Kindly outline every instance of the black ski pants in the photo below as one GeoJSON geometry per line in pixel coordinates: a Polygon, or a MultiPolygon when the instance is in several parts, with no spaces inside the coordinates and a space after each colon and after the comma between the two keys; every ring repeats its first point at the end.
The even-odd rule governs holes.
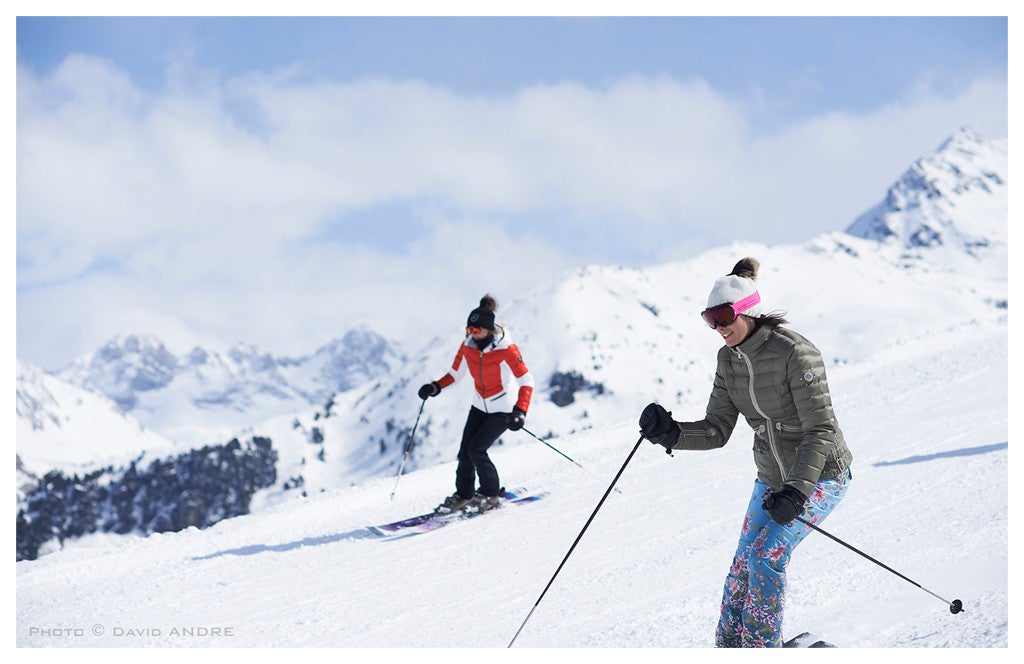
{"type": "Polygon", "coordinates": [[[487,413],[475,407],[471,407],[467,418],[459,451],[456,473],[456,490],[459,495],[468,498],[474,494],[475,478],[479,477],[479,493],[488,496],[498,496],[501,487],[497,470],[488,454],[488,449],[507,429],[507,413],[487,413]]]}

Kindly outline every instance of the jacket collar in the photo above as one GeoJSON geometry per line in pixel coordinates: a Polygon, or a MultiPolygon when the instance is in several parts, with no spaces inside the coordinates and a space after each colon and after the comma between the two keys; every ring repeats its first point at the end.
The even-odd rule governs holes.
{"type": "Polygon", "coordinates": [[[463,345],[473,350],[477,350],[482,353],[510,346],[511,341],[507,331],[503,326],[498,326],[493,335],[489,344],[482,348],[479,348],[471,336],[467,336],[463,345]]]}
{"type": "Polygon", "coordinates": [[[766,344],[772,332],[772,327],[765,325],[758,325],[752,333],[734,349],[749,355],[753,355],[759,352],[766,344]]]}

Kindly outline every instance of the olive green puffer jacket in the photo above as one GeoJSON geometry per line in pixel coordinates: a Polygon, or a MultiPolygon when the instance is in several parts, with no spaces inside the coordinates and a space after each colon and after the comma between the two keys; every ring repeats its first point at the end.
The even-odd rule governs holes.
{"type": "Polygon", "coordinates": [[[678,422],[680,433],[675,449],[705,450],[725,446],[741,413],[754,431],[754,458],[759,478],[775,490],[787,484],[809,497],[818,481],[839,476],[849,468],[852,459],[833,411],[821,354],[807,339],[788,329],[763,325],[758,327],[740,344],[732,349],[723,345],[718,354],[718,365],[705,419],[695,422],[678,422]]]}

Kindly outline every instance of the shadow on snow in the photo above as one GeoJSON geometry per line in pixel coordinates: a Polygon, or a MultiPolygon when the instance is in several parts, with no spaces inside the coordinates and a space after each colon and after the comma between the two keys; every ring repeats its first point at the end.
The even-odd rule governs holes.
{"type": "Polygon", "coordinates": [[[257,544],[222,551],[202,556],[195,556],[192,560],[205,560],[230,555],[240,556],[255,555],[268,552],[285,552],[307,547],[324,545],[346,540],[375,539],[381,539],[377,535],[363,528],[328,536],[318,537],[309,537],[293,542],[273,545],[257,544]]]}
{"type": "Polygon", "coordinates": [[[877,467],[899,465],[931,461],[938,459],[976,455],[1008,449],[1008,442],[1003,442],[994,444],[968,448],[963,448],[955,450],[924,455],[919,455],[908,457],[894,461],[887,461],[877,462],[872,465],[877,467]]]}

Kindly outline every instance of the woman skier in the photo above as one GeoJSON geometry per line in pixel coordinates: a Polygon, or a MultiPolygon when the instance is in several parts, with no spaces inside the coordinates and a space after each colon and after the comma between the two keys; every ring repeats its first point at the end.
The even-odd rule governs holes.
{"type": "Polygon", "coordinates": [[[467,320],[466,337],[456,354],[450,370],[441,379],[422,385],[417,393],[421,399],[437,396],[445,388],[457,382],[468,371],[473,377],[475,392],[461,440],[456,471],[455,493],[445,499],[437,509],[441,512],[451,512],[468,508],[485,511],[498,507],[503,497],[498,472],[488,454],[488,448],[507,430],[517,430],[523,427],[533,390],[534,380],[506,329],[495,323],[496,301],[489,293],[480,300],[480,306],[470,312],[467,320]],[[477,476],[479,480],[479,489],[474,491],[477,476]]]}
{"type": "Polygon", "coordinates": [[[786,569],[794,548],[812,531],[795,517],[817,524],[833,510],[845,494],[851,479],[850,466],[852,458],[834,414],[821,353],[804,337],[780,326],[788,322],[779,314],[764,314],[755,284],[759,262],[747,257],[737,263],[730,274],[716,280],[702,316],[706,323],[721,335],[725,345],[718,352],[716,373],[704,420],[689,422],[672,420],[671,413],[655,402],[648,405],[639,418],[643,437],[670,450],[707,450],[725,446],[741,414],[754,431],[754,459],[758,474],[742,524],[738,546],[726,578],[716,637],[717,647],[778,647],[783,644],[782,633],[786,569]]]}

